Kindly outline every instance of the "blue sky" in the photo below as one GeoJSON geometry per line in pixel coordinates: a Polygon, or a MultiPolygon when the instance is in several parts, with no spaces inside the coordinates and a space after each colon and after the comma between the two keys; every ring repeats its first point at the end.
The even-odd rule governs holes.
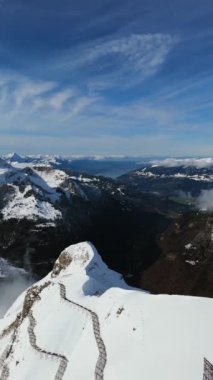
{"type": "Polygon", "coordinates": [[[4,153],[11,151],[28,154],[33,153],[78,154],[84,155],[101,154],[105,155],[116,154],[148,156],[152,155],[175,156],[203,156],[212,155],[213,135],[213,2],[209,0],[203,2],[196,0],[107,0],[50,0],[0,0],[0,151],[4,153]]]}

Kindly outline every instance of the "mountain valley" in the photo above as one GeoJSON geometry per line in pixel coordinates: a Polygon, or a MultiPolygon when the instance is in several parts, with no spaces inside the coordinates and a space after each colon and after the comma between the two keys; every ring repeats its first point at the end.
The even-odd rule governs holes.
{"type": "Polygon", "coordinates": [[[43,276],[49,271],[59,252],[66,246],[86,240],[93,242],[108,265],[121,273],[129,284],[147,289],[157,293],[169,293],[213,296],[213,284],[211,280],[211,259],[213,251],[212,240],[213,233],[211,209],[204,208],[211,198],[213,169],[210,161],[201,162],[198,160],[189,167],[187,161],[180,166],[178,161],[173,162],[173,166],[166,166],[164,161],[158,164],[150,162],[147,167],[132,171],[116,179],[73,171],[69,168],[56,167],[57,158],[53,157],[38,158],[29,164],[29,159],[14,154],[0,160],[0,231],[1,235],[0,246],[0,256],[15,265],[34,275],[43,276]]]}

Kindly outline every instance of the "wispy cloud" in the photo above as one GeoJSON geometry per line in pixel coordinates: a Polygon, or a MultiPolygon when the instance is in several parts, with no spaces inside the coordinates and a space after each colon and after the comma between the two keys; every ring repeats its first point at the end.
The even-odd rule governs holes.
{"type": "MultiPolygon", "coordinates": [[[[190,104],[184,101],[172,102],[175,98],[188,91],[193,91],[194,87],[187,81],[183,87],[178,85],[149,92],[149,83],[153,83],[154,77],[166,62],[170,53],[178,42],[178,37],[159,33],[157,34],[133,34],[127,37],[101,39],[79,46],[66,54],[62,53],[51,66],[58,72],[65,72],[66,77],[71,76],[72,80],[66,82],[62,80],[38,80],[30,76],[19,75],[14,73],[0,74],[0,127],[1,141],[6,141],[9,145],[9,135],[17,145],[25,147],[24,140],[30,140],[30,136],[34,136],[32,145],[37,141],[37,153],[42,148],[44,141],[49,148],[47,141],[52,137],[52,149],[60,144],[60,150],[69,153],[68,148],[75,149],[76,145],[82,154],[94,153],[101,154],[102,150],[106,154],[112,154],[135,151],[139,154],[151,154],[151,150],[158,154],[168,154],[183,155],[186,151],[189,155],[199,148],[197,152],[201,154],[208,148],[208,140],[199,145],[191,134],[191,140],[178,146],[178,141],[184,140],[182,135],[185,131],[196,134],[201,129],[208,131],[212,130],[208,123],[194,122],[192,111],[199,105],[199,96],[194,103],[190,97],[190,104]],[[117,89],[122,96],[117,98],[116,93],[117,89]],[[145,94],[147,88],[150,95],[145,94]],[[104,140],[112,143],[104,144],[104,140]],[[148,148],[145,143],[150,144],[148,148]],[[127,88],[130,84],[131,89],[127,88]]],[[[196,84],[201,87],[207,82],[205,77],[196,84]]]]}
{"type": "MultiPolygon", "coordinates": [[[[137,75],[137,80],[140,81],[157,73],[166,60],[168,55],[179,41],[179,37],[166,34],[157,33],[155,34],[135,34],[125,37],[110,39],[104,39],[82,46],[74,51],[72,50],[68,53],[66,53],[58,58],[58,66],[70,71],[77,70],[87,70],[91,69],[90,76],[90,80],[95,74],[95,69],[97,69],[99,74],[103,71],[106,75],[106,78],[115,78],[112,73],[116,73],[118,79],[126,73],[128,73],[130,80],[130,75],[137,75]],[[110,69],[111,73],[110,75],[108,69],[110,69]]],[[[113,81],[109,84],[115,84],[115,81],[113,81]]],[[[57,60],[55,64],[57,68],[57,60]]]]}
{"type": "Polygon", "coordinates": [[[139,99],[124,105],[119,105],[108,103],[101,91],[92,92],[74,87],[63,88],[56,82],[42,81],[38,81],[15,75],[10,75],[0,76],[0,107],[1,113],[0,120],[1,124],[0,129],[2,131],[8,127],[13,130],[30,130],[36,128],[37,131],[42,130],[44,134],[50,129],[54,130],[60,128],[61,133],[69,124],[69,130],[78,126],[84,130],[85,126],[94,130],[98,128],[103,131],[104,128],[114,134],[120,133],[122,128],[129,127],[134,123],[134,126],[142,128],[152,123],[153,127],[160,126],[166,126],[173,122],[176,114],[174,109],[153,107],[152,103],[147,102],[139,99]],[[69,123],[73,121],[73,126],[69,123]]]}
{"type": "MultiPolygon", "coordinates": [[[[25,119],[29,117],[34,117],[35,121],[37,116],[40,115],[39,121],[42,123],[42,118],[49,117],[50,120],[56,116],[58,117],[57,121],[68,119],[79,114],[87,106],[93,101],[92,96],[83,94],[76,88],[61,88],[60,84],[56,82],[42,81],[37,81],[21,76],[6,74],[8,75],[0,75],[0,98],[1,120],[1,125],[3,120],[6,124],[18,121],[19,125],[22,120],[24,115],[25,119]]],[[[30,128],[29,124],[26,128],[30,128]]]]}
{"type": "Polygon", "coordinates": [[[70,89],[58,90],[54,85],[54,91],[53,92],[49,94],[49,93],[42,97],[42,94],[39,94],[39,96],[35,96],[33,100],[33,105],[34,109],[44,108],[46,107],[55,110],[59,111],[63,109],[65,105],[69,103],[69,100],[77,96],[76,92],[74,89],[70,89]]]}
{"type": "MultiPolygon", "coordinates": [[[[125,144],[129,143],[128,147],[134,150],[130,145],[129,140],[137,142],[140,135],[142,141],[153,136],[156,141],[161,141],[161,151],[164,141],[169,141],[172,135],[174,141],[177,137],[179,132],[186,129],[195,131],[195,125],[187,122],[188,109],[180,109],[165,103],[156,106],[155,101],[138,98],[134,100],[129,100],[124,103],[109,102],[100,89],[92,92],[86,88],[84,90],[76,86],[62,86],[57,82],[32,80],[21,76],[7,74],[6,76],[0,75],[0,126],[1,142],[6,134],[10,134],[12,139],[19,134],[24,147],[23,136],[34,136],[33,145],[40,136],[53,136],[62,142],[60,136],[64,139],[63,145],[71,138],[75,142],[82,140],[82,147],[88,140],[88,150],[91,138],[93,138],[93,146],[96,151],[95,142],[102,141],[99,136],[108,136],[108,140],[113,140],[123,136],[125,144]],[[162,141],[162,136],[166,137],[162,141]]],[[[190,149],[187,143],[180,146],[174,145],[176,153],[183,154],[183,150],[190,149]]],[[[159,150],[152,141],[151,149],[159,150]]],[[[167,148],[168,154],[172,154],[172,149],[167,148]]],[[[196,129],[200,130],[200,125],[196,125],[196,129]]],[[[112,154],[116,154],[116,147],[112,154]]],[[[103,148],[110,149],[109,145],[103,148]]],[[[38,150],[42,144],[38,144],[38,150]]]]}

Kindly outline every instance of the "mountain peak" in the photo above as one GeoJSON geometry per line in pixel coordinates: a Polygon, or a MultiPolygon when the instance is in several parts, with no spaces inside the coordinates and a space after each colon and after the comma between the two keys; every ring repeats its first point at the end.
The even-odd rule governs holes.
{"type": "Polygon", "coordinates": [[[187,379],[200,380],[203,372],[203,357],[213,363],[212,343],[213,337],[212,321],[213,315],[213,300],[193,297],[170,296],[164,295],[156,296],[128,287],[119,274],[108,269],[91,243],[85,242],[68,247],[62,252],[51,273],[21,295],[0,322],[0,378],[41,380],[54,379],[66,380],[71,378],[81,380],[107,380],[155,379],[174,380],[187,379]]]}
{"type": "Polygon", "coordinates": [[[56,261],[50,276],[58,279],[72,275],[76,275],[76,279],[80,276],[84,290],[86,295],[92,292],[90,288],[92,283],[92,289],[96,288],[96,292],[101,293],[109,288],[113,286],[118,287],[125,289],[131,289],[125,282],[120,274],[114,271],[110,270],[104,262],[94,246],[91,242],[83,242],[81,243],[75,244],[68,247],[61,253],[59,257],[56,261]]]}
{"type": "Polygon", "coordinates": [[[54,266],[52,273],[52,277],[57,276],[61,274],[65,275],[66,274],[72,274],[73,272],[85,270],[86,268],[91,262],[95,257],[97,261],[101,261],[101,259],[97,252],[95,248],[91,243],[88,242],[78,243],[79,244],[72,245],[67,248],[61,253],[54,266]]]}
{"type": "Polygon", "coordinates": [[[0,158],[0,169],[8,169],[12,168],[11,165],[8,164],[4,159],[0,158]]]}
{"type": "Polygon", "coordinates": [[[8,155],[8,161],[11,162],[18,162],[20,163],[24,161],[22,157],[15,152],[14,152],[8,155]]]}

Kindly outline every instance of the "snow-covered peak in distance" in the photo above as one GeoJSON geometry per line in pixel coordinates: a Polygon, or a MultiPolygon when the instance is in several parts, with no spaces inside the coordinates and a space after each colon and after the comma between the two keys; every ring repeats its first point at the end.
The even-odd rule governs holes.
{"type": "Polygon", "coordinates": [[[14,153],[9,154],[5,156],[5,158],[8,162],[12,163],[15,162],[19,163],[24,162],[24,157],[21,156],[14,152],[14,153]]]}
{"type": "Polygon", "coordinates": [[[11,165],[10,165],[4,160],[0,158],[0,169],[3,169],[8,168],[6,169],[12,168],[11,165]]]}
{"type": "Polygon", "coordinates": [[[66,173],[52,170],[51,175],[48,170],[39,172],[31,169],[30,168],[22,169],[15,168],[5,162],[6,161],[0,160],[0,186],[5,187],[5,189],[2,193],[3,207],[1,211],[4,219],[22,219],[24,218],[34,220],[32,219],[40,218],[50,220],[54,220],[61,217],[61,213],[54,206],[60,197],[57,191],[57,186],[65,180],[66,173]]]}
{"type": "Polygon", "coordinates": [[[40,380],[54,379],[61,380],[73,379],[78,380],[130,380],[135,379],[158,380],[201,380],[203,376],[203,365],[204,357],[213,362],[212,342],[213,338],[213,300],[191,297],[159,295],[152,295],[127,286],[120,275],[108,269],[91,243],[84,242],[70,247],[64,250],[55,264],[52,272],[20,296],[0,322],[0,379],[21,380],[25,379],[40,380]]]}

